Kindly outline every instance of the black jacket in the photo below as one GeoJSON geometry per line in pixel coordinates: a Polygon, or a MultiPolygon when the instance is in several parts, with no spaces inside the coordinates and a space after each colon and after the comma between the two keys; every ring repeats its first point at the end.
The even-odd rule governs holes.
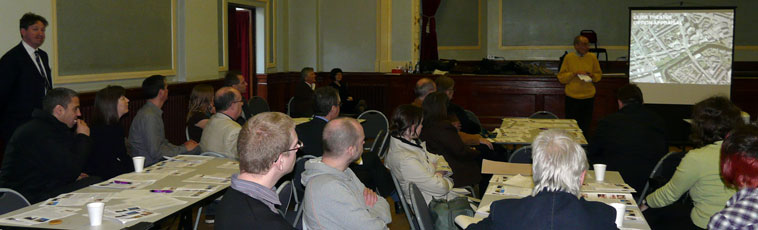
{"type": "Polygon", "coordinates": [[[469,185],[475,185],[479,183],[481,179],[481,163],[482,161],[481,154],[477,151],[464,144],[461,139],[456,128],[447,121],[424,121],[422,130],[420,136],[420,140],[425,141],[429,152],[443,156],[453,171],[452,179],[453,177],[454,187],[461,187],[469,185]]]}
{"type": "Polygon", "coordinates": [[[311,121],[297,125],[295,129],[298,136],[299,140],[303,142],[304,146],[297,154],[298,157],[305,155],[312,155],[318,157],[323,155],[322,141],[323,131],[325,126],[327,122],[319,118],[314,117],[311,121]]]}
{"type": "Polygon", "coordinates": [[[93,142],[93,151],[84,168],[84,172],[92,176],[98,176],[103,179],[108,179],[126,173],[135,171],[134,169],[131,157],[127,155],[125,143],[124,129],[118,124],[113,125],[97,125],[91,127],[91,138],[93,142]]]}
{"type": "MultiPolygon", "coordinates": [[[[0,99],[0,128],[3,140],[8,141],[16,128],[17,128],[31,119],[33,110],[42,108],[42,101],[45,95],[45,79],[39,72],[34,61],[31,58],[21,43],[19,44],[0,57],[0,99]]],[[[43,66],[48,77],[47,79],[50,86],[52,86],[51,78],[52,74],[49,65],[49,61],[47,53],[39,49],[43,66]]]]}
{"type": "Polygon", "coordinates": [[[602,163],[607,165],[607,170],[620,172],[624,180],[638,192],[641,192],[650,173],[660,158],[667,153],[668,149],[665,139],[664,122],[657,114],[646,109],[641,104],[633,104],[625,106],[618,112],[601,119],[598,123],[594,138],[590,139],[588,156],[591,163],[602,163]]]}
{"type": "Polygon", "coordinates": [[[274,213],[264,203],[230,187],[227,190],[218,206],[216,218],[215,229],[223,230],[232,229],[294,229],[291,224],[286,221],[279,213],[274,213]]]}
{"type": "Polygon", "coordinates": [[[314,90],[309,87],[304,81],[298,81],[294,87],[294,98],[291,105],[291,109],[290,113],[292,118],[306,117],[310,117],[314,114],[314,110],[315,98],[314,90]]]}
{"type": "Polygon", "coordinates": [[[490,209],[490,215],[479,223],[470,225],[467,229],[474,230],[505,230],[509,229],[528,230],[534,229],[557,230],[573,230],[577,229],[590,230],[596,230],[617,229],[615,223],[615,209],[610,206],[600,202],[590,202],[566,192],[552,192],[543,191],[533,197],[529,196],[521,199],[506,199],[493,202],[490,209]]]}
{"type": "Polygon", "coordinates": [[[0,187],[6,187],[16,190],[26,197],[32,204],[60,194],[54,194],[62,187],[68,186],[76,181],[91,151],[92,141],[88,136],[74,133],[64,124],[51,115],[40,110],[35,110],[31,121],[19,127],[11,138],[7,146],[0,171],[0,187]]]}

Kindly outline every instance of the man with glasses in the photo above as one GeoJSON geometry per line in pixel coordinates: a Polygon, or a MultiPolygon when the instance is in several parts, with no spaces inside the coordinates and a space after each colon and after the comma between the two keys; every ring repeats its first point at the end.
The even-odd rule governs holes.
{"type": "Polygon", "coordinates": [[[239,143],[235,146],[239,155],[239,161],[240,173],[232,176],[230,189],[226,191],[220,203],[217,211],[218,217],[214,229],[294,229],[277,210],[277,206],[281,205],[274,186],[281,177],[291,172],[296,160],[296,151],[302,147],[294,130],[295,125],[293,120],[286,115],[278,112],[263,112],[249,119],[240,132],[239,137],[239,143]]]}
{"type": "Polygon", "coordinates": [[[243,101],[240,92],[236,89],[232,87],[222,87],[216,93],[214,99],[214,105],[217,111],[210,119],[203,130],[200,145],[203,150],[218,153],[232,159],[237,159],[237,142],[239,133],[242,127],[236,121],[241,114],[243,101]]]}

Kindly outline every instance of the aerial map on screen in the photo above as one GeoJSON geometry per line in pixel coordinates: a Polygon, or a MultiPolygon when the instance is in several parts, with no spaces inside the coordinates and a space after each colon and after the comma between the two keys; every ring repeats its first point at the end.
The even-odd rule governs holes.
{"type": "Polygon", "coordinates": [[[734,25],[734,10],[697,10],[691,11],[679,10],[673,11],[631,10],[630,47],[630,81],[638,83],[662,83],[685,84],[729,85],[731,80],[734,25]]]}

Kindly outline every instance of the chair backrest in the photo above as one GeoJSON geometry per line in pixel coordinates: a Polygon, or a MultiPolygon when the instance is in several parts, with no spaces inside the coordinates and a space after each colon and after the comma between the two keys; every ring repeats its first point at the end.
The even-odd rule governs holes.
{"type": "Polygon", "coordinates": [[[291,113],[292,115],[292,106],[291,108],[292,103],[294,100],[294,96],[292,97],[288,100],[286,108],[287,110],[287,115],[292,116],[291,113]]]}
{"type": "Polygon", "coordinates": [[[189,132],[188,128],[190,127],[186,126],[185,127],[185,133],[186,141],[189,141],[190,139],[189,132]]]}
{"type": "Polygon", "coordinates": [[[582,30],[581,32],[580,30],[580,35],[586,37],[588,40],[590,44],[594,44],[595,48],[597,48],[597,34],[593,31],[595,30],[582,30]]]}
{"type": "Polygon", "coordinates": [[[25,197],[19,193],[11,189],[7,188],[0,188],[0,215],[22,208],[30,205],[29,201],[25,197]]]}
{"type": "Polygon", "coordinates": [[[532,162],[532,152],[531,154],[532,147],[530,146],[525,146],[518,149],[512,153],[509,159],[510,164],[511,163],[527,163],[531,164],[532,162]]]}
{"type": "Polygon", "coordinates": [[[378,150],[380,149],[383,144],[383,140],[386,135],[385,136],[384,130],[379,130],[379,131],[375,137],[375,138],[371,146],[371,149],[368,151],[374,152],[378,155],[379,154],[378,150]]]}
{"type": "Polygon", "coordinates": [[[672,152],[668,153],[661,158],[655,166],[649,176],[648,180],[645,185],[643,189],[640,193],[640,199],[637,199],[639,204],[650,191],[653,191],[663,186],[671,179],[683,157],[686,155],[686,151],[682,152],[672,152]]]}
{"type": "Polygon", "coordinates": [[[394,174],[391,173],[391,177],[393,181],[397,193],[403,209],[405,213],[407,219],[411,230],[416,230],[418,225],[418,222],[414,219],[413,215],[410,210],[406,199],[405,197],[406,195],[404,191],[402,191],[402,189],[397,179],[394,174]]]}
{"type": "Polygon", "coordinates": [[[385,137],[383,142],[384,142],[378,152],[378,156],[383,160],[386,156],[388,152],[389,146],[390,141],[391,137],[388,132],[387,134],[386,132],[385,137]]]}
{"type": "Polygon", "coordinates": [[[538,111],[529,116],[529,118],[536,119],[558,119],[558,116],[551,112],[547,111],[538,111]]]}
{"type": "Polygon", "coordinates": [[[294,189],[295,201],[298,205],[301,203],[304,195],[305,185],[301,182],[302,174],[305,171],[304,166],[305,162],[316,157],[311,155],[306,155],[299,157],[296,161],[293,172],[294,173],[292,182],[294,189]]]}
{"type": "Polygon", "coordinates": [[[208,156],[220,158],[227,158],[227,157],[219,153],[215,152],[204,152],[199,155],[204,156],[208,156]]]}
{"type": "Polygon", "coordinates": [[[276,191],[280,201],[281,205],[279,209],[281,215],[286,218],[286,216],[289,206],[291,199],[292,201],[293,185],[291,181],[285,181],[278,187],[276,191]]]}
{"type": "Polygon", "coordinates": [[[434,223],[428,205],[425,200],[421,192],[415,183],[410,183],[409,188],[410,186],[411,205],[415,214],[417,220],[419,224],[419,230],[434,230],[434,223]]]}
{"type": "Polygon", "coordinates": [[[377,138],[373,135],[378,133],[379,130],[384,130],[384,132],[387,132],[389,127],[388,121],[385,115],[379,111],[375,110],[369,110],[362,113],[358,116],[358,119],[365,119],[365,122],[361,123],[364,129],[364,133],[366,134],[366,138],[377,138]]]}
{"type": "Polygon", "coordinates": [[[259,96],[253,96],[248,102],[248,111],[244,111],[249,115],[248,119],[260,113],[264,112],[268,112],[271,110],[270,109],[269,105],[265,99],[259,96]]]}

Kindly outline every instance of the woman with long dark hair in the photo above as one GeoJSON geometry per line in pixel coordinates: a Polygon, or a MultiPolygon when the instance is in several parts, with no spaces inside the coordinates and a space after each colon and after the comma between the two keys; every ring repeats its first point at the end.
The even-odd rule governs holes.
{"type": "Polygon", "coordinates": [[[187,130],[187,134],[190,140],[194,140],[195,142],[200,143],[202,135],[202,131],[213,113],[215,113],[215,109],[213,106],[214,94],[214,90],[212,86],[205,84],[200,84],[193,87],[190,95],[188,113],[186,122],[187,130]]]}
{"type": "Polygon", "coordinates": [[[84,172],[91,176],[98,176],[105,180],[121,174],[133,171],[133,164],[131,158],[127,153],[125,142],[124,130],[119,121],[122,116],[126,114],[129,110],[128,106],[129,100],[125,95],[125,89],[120,86],[109,86],[97,92],[95,97],[94,108],[90,127],[93,146],[93,150],[84,168],[84,172]]]}

